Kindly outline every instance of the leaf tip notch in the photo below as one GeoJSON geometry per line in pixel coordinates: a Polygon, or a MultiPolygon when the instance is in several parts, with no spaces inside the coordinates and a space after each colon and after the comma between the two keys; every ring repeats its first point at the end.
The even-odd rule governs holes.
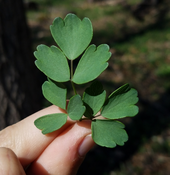
{"type": "Polygon", "coordinates": [[[92,121],[92,137],[95,143],[96,143],[101,146],[111,148],[117,147],[115,146],[118,145],[123,146],[126,141],[128,140],[128,136],[125,130],[124,129],[124,124],[121,123],[121,122],[110,120],[105,120],[97,119],[92,121]]]}
{"type": "Polygon", "coordinates": [[[44,45],[40,45],[37,47],[37,51],[34,52],[34,54],[36,58],[37,59],[35,63],[38,69],[41,71],[48,77],[55,81],[60,82],[65,82],[70,80],[70,72],[68,62],[65,56],[61,50],[58,47],[54,46],[49,47],[44,45]]]}
{"type": "Polygon", "coordinates": [[[126,117],[131,117],[135,116],[138,112],[138,108],[135,104],[138,102],[138,98],[137,96],[138,94],[136,90],[132,88],[130,88],[129,84],[125,84],[116,90],[109,96],[104,105],[101,111],[101,115],[106,118],[109,119],[118,119],[126,117]]]}
{"type": "Polygon", "coordinates": [[[92,81],[98,77],[108,66],[108,62],[107,62],[111,56],[111,52],[109,52],[109,46],[106,44],[102,44],[97,47],[95,46],[97,45],[91,44],[86,50],[82,56],[75,71],[72,81],[77,84],[83,84],[92,81]]]}
{"type": "Polygon", "coordinates": [[[55,41],[67,57],[69,60],[73,60],[83,53],[83,51],[87,48],[91,41],[92,40],[93,32],[91,21],[86,18],[85,17],[82,21],[74,14],[69,13],[64,19],[64,20],[60,18],[56,18],[53,22],[53,23],[50,27],[51,33],[55,41]]]}

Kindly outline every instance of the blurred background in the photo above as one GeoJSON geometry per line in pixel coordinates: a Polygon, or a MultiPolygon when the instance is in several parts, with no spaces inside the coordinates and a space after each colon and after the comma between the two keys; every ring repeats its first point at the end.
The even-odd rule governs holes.
{"type": "MultiPolygon", "coordinates": [[[[33,54],[38,44],[55,45],[53,38],[51,36],[49,27],[56,16],[64,18],[69,13],[75,13],[79,18],[89,17],[92,22],[94,33],[92,43],[97,45],[105,43],[109,45],[112,56],[110,60],[108,69],[99,76],[98,80],[102,82],[109,95],[114,90],[125,83],[129,83],[138,90],[140,99],[138,104],[140,111],[138,115],[132,118],[126,118],[121,121],[126,125],[126,130],[129,136],[129,140],[122,147],[118,146],[116,148],[110,149],[97,146],[90,151],[79,170],[78,175],[170,175],[170,69],[170,1],[166,0],[61,0],[20,0],[16,1],[10,0],[1,0],[0,3],[0,104],[0,129],[18,121],[32,113],[50,104],[42,98],[41,89],[41,85],[46,78],[37,69],[34,64],[35,59],[33,54]]],[[[83,84],[79,89],[80,94],[84,90],[85,86],[83,84]]],[[[73,94],[70,86],[68,96],[73,94]]]]}

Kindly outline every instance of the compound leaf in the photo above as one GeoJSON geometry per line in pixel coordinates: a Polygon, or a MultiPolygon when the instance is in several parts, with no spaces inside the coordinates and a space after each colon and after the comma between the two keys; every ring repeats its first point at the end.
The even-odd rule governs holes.
{"type": "Polygon", "coordinates": [[[109,51],[109,46],[105,44],[103,44],[97,47],[94,45],[90,45],[85,52],[79,62],[74,74],[72,81],[76,83],[77,84],[81,84],[86,83],[93,80],[99,76],[108,66],[108,64],[107,62],[111,55],[111,54],[109,51]]]}
{"type": "Polygon", "coordinates": [[[39,129],[41,129],[43,134],[47,134],[59,129],[60,128],[66,123],[67,119],[67,114],[63,113],[53,113],[55,114],[51,114],[43,116],[39,118],[34,121],[35,126],[39,129]]]}
{"type": "Polygon", "coordinates": [[[50,27],[52,35],[54,39],[64,53],[67,57],[68,59],[73,60],[79,56],[87,47],[90,43],[92,38],[93,32],[93,30],[91,22],[88,18],[85,18],[81,21],[76,15],[72,14],[68,14],[65,18],[64,20],[60,18],[59,17],[54,20],[52,25],[50,27]]]}
{"type": "Polygon", "coordinates": [[[84,105],[83,107],[83,103],[80,95],[76,94],[78,95],[73,96],[70,100],[67,108],[67,112],[69,116],[72,120],[80,120],[84,113],[86,108],[85,107],[84,105]]]}
{"type": "Polygon", "coordinates": [[[95,143],[101,146],[103,146],[107,147],[112,148],[116,146],[116,144],[122,146],[124,145],[124,141],[125,143],[128,139],[128,136],[125,130],[124,129],[124,125],[121,123],[117,121],[109,120],[96,120],[92,121],[92,137],[95,143]]]}
{"type": "Polygon", "coordinates": [[[44,82],[42,86],[42,89],[44,97],[50,102],[55,105],[63,109],[66,109],[66,98],[67,90],[63,84],[58,82],[54,82],[49,79],[49,80],[44,82]]]}
{"type": "Polygon", "coordinates": [[[53,80],[57,81],[58,82],[65,82],[69,80],[70,78],[70,73],[69,69],[68,62],[65,56],[61,50],[54,46],[49,47],[45,45],[40,45],[37,47],[37,51],[34,52],[34,54],[37,59],[35,62],[35,63],[39,70],[41,70],[45,75],[53,80]]]}
{"type": "Polygon", "coordinates": [[[101,113],[102,116],[106,118],[113,119],[117,119],[122,118],[127,116],[131,117],[136,115],[138,112],[138,108],[135,104],[138,102],[137,92],[135,89],[131,88],[130,89],[128,84],[126,84],[124,85],[115,91],[111,94],[106,102],[103,107],[101,113]]]}
{"type": "Polygon", "coordinates": [[[90,117],[91,119],[91,117],[96,115],[99,111],[103,105],[105,101],[106,96],[106,92],[107,91],[103,90],[103,87],[101,83],[97,81],[96,81],[92,83],[91,86],[86,89],[83,95],[83,101],[85,105],[85,106],[89,106],[85,109],[88,110],[86,115],[86,113],[84,114],[86,117],[90,117]]]}

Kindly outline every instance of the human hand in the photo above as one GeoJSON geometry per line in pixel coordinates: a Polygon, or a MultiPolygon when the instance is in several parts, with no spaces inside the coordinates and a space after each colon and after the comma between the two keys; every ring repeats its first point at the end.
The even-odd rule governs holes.
{"type": "Polygon", "coordinates": [[[70,119],[68,119],[67,123],[60,129],[50,134],[44,135],[33,124],[35,119],[41,116],[51,113],[59,113],[64,112],[59,107],[51,106],[32,115],[17,123],[6,128],[0,132],[0,170],[1,174],[6,175],[8,174],[13,175],[40,175],[74,175],[83,161],[86,154],[94,145],[94,143],[90,135],[91,131],[90,127],[91,123],[88,121],[82,121],[76,123],[70,119]]]}

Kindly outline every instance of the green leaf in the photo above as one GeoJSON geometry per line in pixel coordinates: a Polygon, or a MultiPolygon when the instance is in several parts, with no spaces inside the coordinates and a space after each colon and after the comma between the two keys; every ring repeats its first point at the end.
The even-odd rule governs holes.
{"type": "Polygon", "coordinates": [[[35,126],[39,129],[41,129],[43,134],[47,134],[59,129],[60,128],[66,123],[67,119],[67,114],[63,113],[53,113],[55,114],[51,114],[43,116],[39,118],[34,121],[35,126]]]}
{"type": "Polygon", "coordinates": [[[107,91],[103,90],[103,87],[101,83],[97,81],[96,81],[92,83],[91,86],[86,89],[83,95],[83,101],[85,105],[85,106],[89,106],[85,109],[88,110],[87,115],[86,113],[84,114],[86,117],[90,117],[91,119],[91,117],[96,115],[99,111],[103,105],[105,101],[106,96],[106,92],[107,91]]]}
{"type": "Polygon", "coordinates": [[[84,105],[83,107],[83,103],[80,95],[76,94],[78,95],[73,96],[70,100],[68,105],[67,112],[69,116],[72,120],[80,120],[84,113],[86,108],[85,107],[84,105]]]}
{"type": "Polygon", "coordinates": [[[80,60],[74,74],[72,81],[77,84],[81,84],[86,83],[93,80],[99,76],[108,66],[108,64],[107,62],[111,55],[111,54],[109,51],[109,46],[105,44],[103,44],[99,46],[98,45],[97,50],[95,45],[91,45],[89,46],[80,60]]]}
{"type": "Polygon", "coordinates": [[[70,72],[68,64],[68,62],[65,56],[62,52],[61,50],[54,46],[49,47],[45,45],[40,45],[37,47],[37,51],[34,52],[34,54],[37,59],[35,62],[35,63],[39,70],[41,70],[45,75],[53,80],[60,82],[65,82],[69,80],[70,80],[70,72]]]}
{"type": "Polygon", "coordinates": [[[125,84],[125,85],[121,87],[115,91],[111,94],[106,102],[103,107],[101,113],[102,116],[106,118],[113,119],[117,119],[122,118],[127,116],[131,117],[136,115],[138,112],[138,107],[135,105],[138,101],[137,92],[136,90],[132,88],[130,89],[128,84],[125,84]]]}
{"type": "Polygon", "coordinates": [[[63,84],[62,83],[54,82],[49,79],[49,80],[44,82],[42,86],[42,89],[44,97],[50,102],[55,105],[63,109],[66,109],[66,98],[67,90],[63,84]]]}
{"type": "Polygon", "coordinates": [[[124,145],[124,141],[125,143],[128,139],[128,136],[126,132],[123,128],[124,128],[124,125],[121,123],[117,121],[109,120],[95,120],[93,121],[92,122],[92,137],[95,143],[101,146],[103,146],[107,147],[112,148],[116,146],[116,144],[122,146],[124,145]]]}
{"type": "Polygon", "coordinates": [[[73,60],[79,56],[87,47],[90,43],[92,38],[93,32],[92,24],[88,18],[85,18],[81,21],[76,15],[72,14],[68,14],[65,18],[64,20],[60,18],[59,17],[54,20],[52,25],[50,27],[52,35],[54,39],[64,53],[67,57],[68,59],[73,60]]]}

